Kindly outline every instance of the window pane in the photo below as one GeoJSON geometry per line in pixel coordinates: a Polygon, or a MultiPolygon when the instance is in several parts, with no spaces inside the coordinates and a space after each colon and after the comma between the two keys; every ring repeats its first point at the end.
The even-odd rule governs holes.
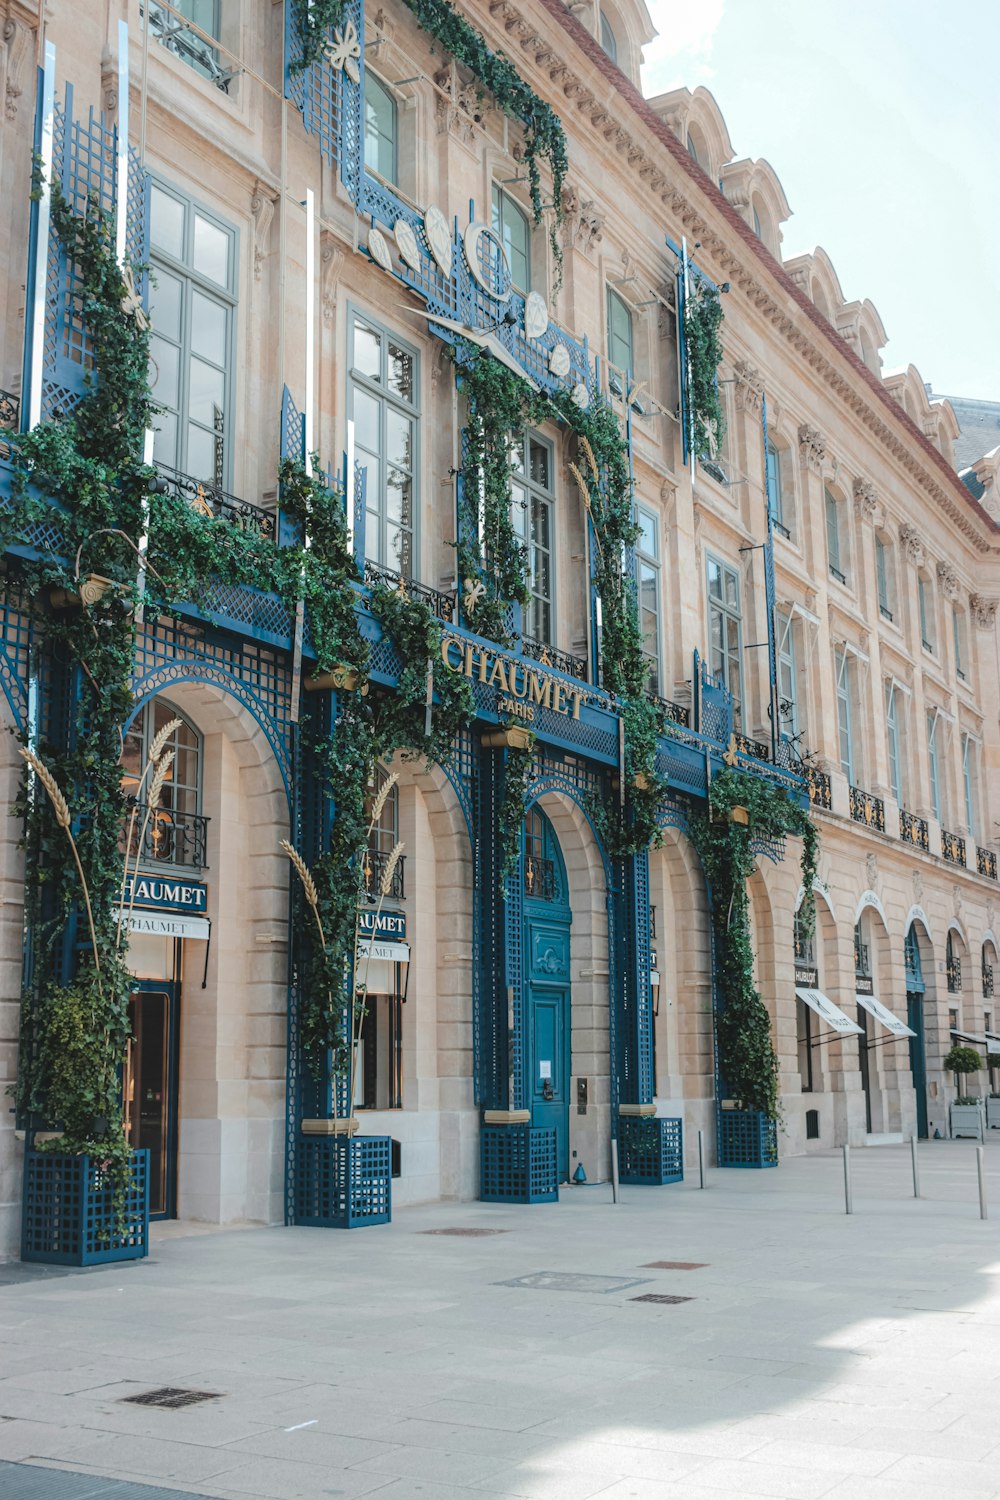
{"type": "Polygon", "coordinates": [[[378,453],[380,449],[379,420],[380,405],[377,399],[366,392],[355,389],[353,403],[353,417],[355,424],[355,438],[357,445],[373,453],[378,453]]]}
{"type": "Polygon", "coordinates": [[[525,291],[530,289],[529,231],[527,217],[508,198],[502,201],[502,238],[508,258],[512,278],[516,286],[525,291]]]}
{"type": "Polygon", "coordinates": [[[727,606],[737,611],[739,610],[738,580],[736,574],[729,570],[725,570],[725,599],[727,606]]]}
{"type": "Polygon", "coordinates": [[[183,301],[183,284],[181,280],[157,266],[151,276],[149,297],[152,322],[157,333],[177,341],[181,339],[181,321],[183,301]]]}
{"type": "Polygon", "coordinates": [[[213,484],[217,482],[221,466],[221,440],[211,431],[192,423],[188,425],[187,444],[187,470],[193,478],[213,484]]]}
{"type": "Polygon", "coordinates": [[[639,549],[648,556],[655,559],[658,557],[658,533],[657,518],[649,511],[639,508],[637,514],[637,519],[640,530],[638,545],[639,549]]]}
{"type": "Polygon", "coordinates": [[[511,519],[515,532],[520,538],[525,539],[527,535],[527,492],[519,485],[514,484],[512,488],[511,519]]]}
{"type": "Polygon", "coordinates": [[[190,363],[189,414],[193,419],[214,427],[224,411],[225,379],[224,372],[193,356],[190,363]]]}
{"type": "Polygon", "coordinates": [[[609,331],[608,344],[610,361],[622,371],[631,370],[633,360],[631,316],[626,306],[620,297],[612,291],[608,295],[608,313],[609,331]]]}
{"type": "Polygon", "coordinates": [[[381,381],[381,335],[358,320],[354,328],[354,354],[353,361],[354,369],[360,374],[374,381],[381,381]]]}
{"type": "Polygon", "coordinates": [[[387,384],[390,391],[405,400],[412,403],[415,397],[414,384],[414,358],[409,352],[390,342],[389,346],[388,373],[387,384]]]}
{"type": "Polygon", "coordinates": [[[722,578],[720,565],[711,558],[708,562],[708,578],[710,596],[721,599],[722,595],[722,578]]]}
{"type": "Polygon", "coordinates": [[[151,191],[150,216],[150,234],[152,246],[163,251],[179,260],[184,260],[184,204],[154,184],[151,191]]]}
{"type": "Polygon", "coordinates": [[[380,81],[368,72],[365,79],[365,131],[364,144],[365,166],[389,181],[394,181],[396,176],[396,126],[397,114],[394,100],[380,81]]]}
{"type": "Polygon", "coordinates": [[[544,489],[550,489],[550,452],[547,445],[532,438],[529,442],[530,470],[530,478],[544,489]]]}
{"type": "Polygon", "coordinates": [[[387,410],[386,433],[386,449],[385,456],[388,462],[406,470],[412,470],[413,464],[413,421],[390,408],[387,410]]]}
{"type": "Polygon", "coordinates": [[[150,341],[150,382],[156,403],[164,404],[176,409],[179,401],[179,360],[180,352],[178,347],[153,334],[150,341]]]}
{"type": "Polygon", "coordinates": [[[177,444],[177,418],[174,413],[162,412],[153,417],[155,435],[154,440],[154,461],[176,468],[178,463],[177,444]]]}
{"type": "Polygon", "coordinates": [[[196,271],[223,287],[228,287],[229,281],[230,235],[196,213],[194,223],[194,239],[193,264],[196,271]]]}
{"type": "Polygon", "coordinates": [[[222,367],[227,363],[227,317],[225,308],[201,292],[195,290],[192,295],[191,346],[194,353],[202,355],[222,367]]]}

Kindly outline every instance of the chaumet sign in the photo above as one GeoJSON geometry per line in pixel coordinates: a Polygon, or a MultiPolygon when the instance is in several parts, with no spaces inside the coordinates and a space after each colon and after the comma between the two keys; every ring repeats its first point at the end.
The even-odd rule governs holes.
{"type": "Polygon", "coordinates": [[[446,634],[442,636],[441,655],[444,665],[451,671],[497,690],[497,711],[530,722],[535,717],[536,707],[576,720],[580,718],[581,705],[589,703],[592,695],[586,687],[577,687],[564,682],[522,659],[507,656],[454,635],[446,634]]]}

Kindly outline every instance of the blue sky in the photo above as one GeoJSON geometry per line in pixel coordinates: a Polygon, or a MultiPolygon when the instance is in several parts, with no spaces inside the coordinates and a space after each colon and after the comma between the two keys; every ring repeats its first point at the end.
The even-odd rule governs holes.
{"type": "Polygon", "coordinates": [[[885,371],[913,363],[938,392],[1000,400],[1000,81],[1000,7],[992,0],[951,0],[943,5],[921,0],[646,0],[659,37],[647,50],[642,84],[647,95],[701,84],[713,93],[726,121],[736,157],[767,158],[782,183],[793,217],[783,226],[785,258],[822,245],[837,271],[846,300],[871,298],[890,338],[883,354],[885,371]]]}

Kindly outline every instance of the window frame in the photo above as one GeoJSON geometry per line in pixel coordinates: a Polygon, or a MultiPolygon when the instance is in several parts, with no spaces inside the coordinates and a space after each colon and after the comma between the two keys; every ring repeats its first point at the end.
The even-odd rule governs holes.
{"type": "Polygon", "coordinates": [[[886,685],[886,726],[889,778],[889,787],[899,807],[905,808],[905,790],[903,774],[902,748],[899,733],[898,699],[899,695],[895,682],[889,681],[886,685]]]}
{"type": "Polygon", "coordinates": [[[926,712],[930,808],[935,819],[939,824],[943,824],[943,810],[941,769],[937,739],[937,728],[939,716],[936,710],[931,709],[926,712]]]}
{"type": "Polygon", "coordinates": [[[918,600],[918,618],[920,629],[922,649],[936,655],[936,642],[934,630],[933,596],[927,597],[931,586],[930,580],[922,572],[918,572],[917,578],[918,600]]]}
{"type": "Polygon", "coordinates": [[[511,472],[511,520],[516,534],[527,555],[525,580],[531,599],[525,607],[523,621],[524,633],[529,639],[553,648],[557,648],[557,593],[555,527],[557,494],[556,487],[556,453],[554,441],[533,427],[522,432],[520,442],[522,470],[511,472]],[[535,543],[533,539],[534,506],[536,502],[547,511],[547,547],[537,549],[548,554],[549,596],[538,595],[535,588],[536,572],[535,543]],[[547,450],[549,481],[548,488],[531,476],[531,444],[536,441],[547,450]],[[515,486],[523,488],[526,496],[523,532],[513,513],[515,502],[513,493],[515,486]],[[538,598],[548,610],[549,621],[547,633],[537,632],[535,613],[538,598]]]}
{"type": "Polygon", "coordinates": [[[772,524],[786,539],[791,539],[791,532],[786,515],[783,468],[783,450],[777,445],[769,434],[766,441],[765,452],[765,466],[768,514],[772,524]]]}
{"type": "Polygon", "coordinates": [[[599,43],[602,49],[612,62],[619,66],[618,40],[613,28],[604,11],[602,6],[599,11],[599,43]]]}
{"type": "Polygon", "coordinates": [[[532,228],[530,216],[520,204],[496,182],[491,182],[491,227],[503,246],[512,282],[517,291],[526,295],[532,290],[532,228]],[[515,270],[507,233],[506,213],[507,209],[523,225],[525,239],[524,258],[526,275],[525,284],[521,284],[515,270]]]}
{"type": "Polygon", "coordinates": [[[877,592],[880,615],[891,623],[895,623],[895,614],[893,606],[895,601],[895,590],[890,584],[890,573],[894,577],[894,565],[892,555],[892,545],[876,531],[875,536],[875,549],[877,592]]]}
{"type": "Polygon", "coordinates": [[[662,623],[662,573],[660,522],[660,515],[649,507],[637,502],[636,517],[645,516],[651,524],[654,540],[654,552],[650,553],[643,545],[643,536],[641,532],[635,544],[638,611],[643,655],[653,663],[649,690],[656,696],[662,696],[661,687],[663,656],[662,623]],[[642,571],[644,567],[650,570],[654,591],[655,639],[655,656],[645,649],[645,633],[643,629],[643,616],[642,571]]]}
{"type": "Polygon", "coordinates": [[[776,614],[777,638],[776,660],[778,700],[778,725],[779,739],[785,743],[795,743],[801,733],[798,720],[798,667],[795,617],[792,613],[786,614],[779,610],[776,614]],[[787,673],[791,691],[787,698],[783,692],[782,681],[783,670],[787,673]],[[782,704],[787,701],[791,706],[791,712],[786,716],[782,710],[782,704]],[[786,734],[786,723],[789,727],[786,734]]]}
{"type": "Polygon", "coordinates": [[[964,683],[968,683],[968,675],[966,669],[966,646],[965,613],[956,605],[952,605],[952,620],[955,670],[957,678],[964,683]]]}
{"type": "Polygon", "coordinates": [[[613,375],[619,376],[627,380],[635,378],[635,328],[632,310],[626,301],[611,285],[607,286],[606,315],[607,355],[609,367],[609,385],[615,395],[624,395],[624,386],[621,391],[616,390],[612,380],[613,375]],[[622,340],[622,335],[613,329],[612,309],[615,307],[619,308],[626,319],[628,334],[627,342],[629,357],[624,365],[615,357],[614,340],[622,340]]]}
{"type": "Polygon", "coordinates": [[[828,557],[828,572],[833,578],[844,586],[848,586],[848,572],[844,547],[843,528],[841,522],[841,503],[829,488],[824,485],[826,529],[828,557]]]}
{"type": "Polygon", "coordinates": [[[836,684],[839,758],[842,772],[847,775],[850,785],[858,786],[855,737],[852,666],[852,653],[844,647],[835,647],[836,684]],[[844,753],[845,741],[847,750],[846,761],[844,753]]]}
{"type": "MultiPolygon", "coordinates": [[[[366,67],[364,74],[364,95],[361,124],[362,138],[362,157],[365,170],[392,186],[398,186],[399,174],[399,104],[394,92],[387,82],[366,67]],[[390,106],[392,127],[390,142],[391,160],[391,173],[387,175],[377,166],[372,166],[367,159],[367,151],[369,136],[369,120],[368,116],[369,98],[368,92],[369,84],[374,84],[390,106]]],[[[385,139],[379,131],[379,141],[385,139]]]]}
{"type": "Polygon", "coordinates": [[[714,554],[708,553],[706,557],[706,595],[708,603],[708,635],[710,668],[713,676],[720,680],[733,697],[737,708],[743,703],[743,658],[742,583],[740,570],[714,554]],[[736,665],[737,683],[734,689],[731,679],[731,653],[726,644],[727,632],[725,627],[727,620],[735,620],[737,629],[736,665]],[[715,663],[715,648],[712,625],[714,611],[722,617],[722,671],[717,670],[715,663]],[[727,573],[734,578],[738,608],[735,610],[725,602],[725,582],[727,573]],[[711,592],[710,571],[713,565],[720,569],[722,595],[717,598],[711,592]]]}
{"type": "MultiPolygon", "coordinates": [[[[347,418],[354,421],[356,391],[360,390],[381,403],[379,422],[379,467],[382,489],[379,499],[379,553],[373,552],[370,545],[371,497],[366,493],[364,552],[365,560],[397,572],[411,580],[419,578],[421,441],[421,365],[419,348],[398,336],[392,328],[357,305],[349,302],[347,338],[347,418]],[[399,556],[392,560],[388,532],[389,523],[387,497],[386,419],[385,412],[389,407],[413,422],[413,448],[410,471],[411,487],[408,567],[399,556]],[[359,321],[369,327],[382,338],[379,383],[359,372],[355,364],[355,335],[359,321]],[[410,403],[390,392],[385,380],[390,342],[411,358],[414,400],[410,403]],[[380,557],[383,535],[387,543],[384,562],[380,557]]],[[[360,446],[355,436],[355,453],[360,446]]]]}
{"type": "Polygon", "coordinates": [[[967,731],[962,731],[962,773],[968,837],[978,843],[978,833],[979,815],[978,798],[979,778],[978,774],[979,740],[967,731]]]}

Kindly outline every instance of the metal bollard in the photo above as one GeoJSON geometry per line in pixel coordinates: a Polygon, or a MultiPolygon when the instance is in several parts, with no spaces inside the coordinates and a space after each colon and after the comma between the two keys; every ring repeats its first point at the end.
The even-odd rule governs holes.
{"type": "Polygon", "coordinates": [[[984,1168],[984,1147],[981,1145],[976,1148],[980,1214],[981,1220],[987,1220],[988,1214],[984,1168]]]}
{"type": "Polygon", "coordinates": [[[850,1167],[850,1146],[845,1143],[842,1148],[843,1154],[844,1187],[845,1199],[845,1213],[850,1216],[853,1212],[850,1167]]]}
{"type": "Polygon", "coordinates": [[[921,1198],[920,1189],[919,1171],[917,1153],[917,1139],[916,1135],[912,1135],[910,1140],[911,1148],[911,1156],[913,1187],[913,1195],[915,1199],[921,1198]]]}
{"type": "Polygon", "coordinates": [[[700,1185],[701,1190],[705,1188],[704,1154],[703,1145],[703,1132],[699,1128],[698,1133],[698,1158],[700,1185]]]}

